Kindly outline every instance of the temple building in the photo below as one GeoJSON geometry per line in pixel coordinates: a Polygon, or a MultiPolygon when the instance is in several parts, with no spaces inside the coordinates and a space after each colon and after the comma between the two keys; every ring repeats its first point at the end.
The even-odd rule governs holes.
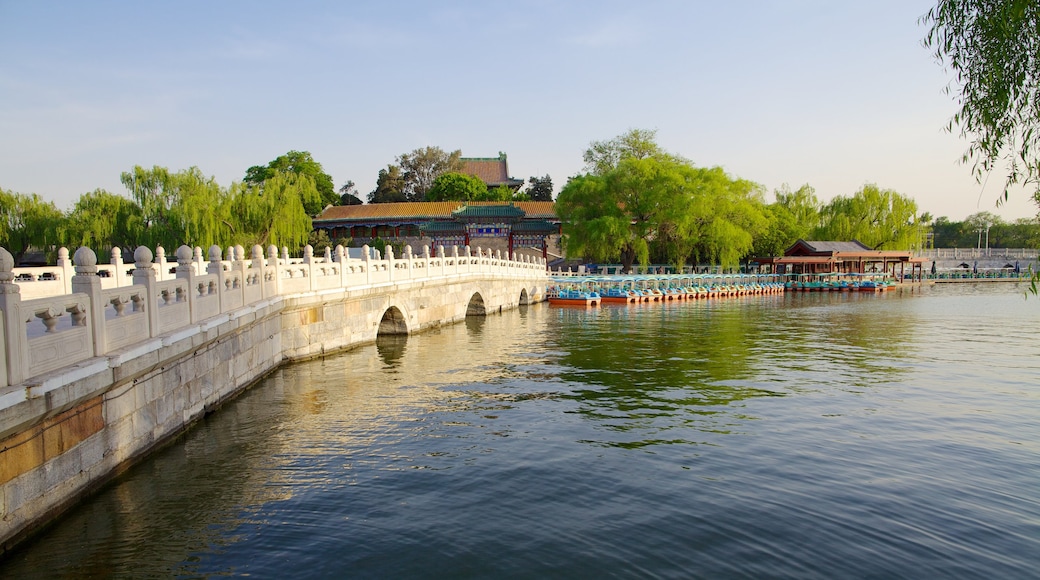
{"type": "Polygon", "coordinates": [[[506,186],[516,193],[525,182],[521,179],[515,179],[509,176],[506,153],[500,152],[498,158],[460,158],[464,165],[462,173],[474,176],[482,180],[489,190],[502,186],[506,186]]]}
{"type": "Polygon", "coordinates": [[[501,251],[510,256],[513,252],[537,255],[550,260],[550,255],[559,256],[560,223],[554,212],[554,202],[475,202],[446,201],[442,202],[413,202],[370,204],[347,206],[331,206],[313,220],[313,228],[326,230],[332,240],[350,239],[355,247],[377,238],[390,242],[411,245],[414,252],[419,253],[422,246],[429,246],[433,254],[438,246],[468,246],[501,251]]]}

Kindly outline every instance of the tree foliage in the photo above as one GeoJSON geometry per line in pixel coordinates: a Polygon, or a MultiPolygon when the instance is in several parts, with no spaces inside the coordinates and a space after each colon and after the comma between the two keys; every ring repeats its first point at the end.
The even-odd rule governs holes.
{"type": "Polygon", "coordinates": [[[360,205],[364,203],[360,198],[354,182],[349,179],[339,190],[340,196],[339,201],[339,205],[347,206],[354,205],[360,205]]]}
{"type": "Polygon", "coordinates": [[[471,201],[480,200],[487,197],[488,189],[483,181],[474,176],[455,172],[441,173],[435,178],[431,187],[426,196],[427,201],[471,201]]]}
{"type": "Polygon", "coordinates": [[[857,240],[874,249],[905,250],[914,246],[918,240],[919,234],[916,202],[892,190],[883,190],[872,184],[868,184],[851,196],[837,196],[821,209],[821,225],[814,234],[815,239],[847,241],[857,240]]]}
{"type": "Polygon", "coordinates": [[[118,247],[128,254],[141,243],[144,226],[143,214],[140,206],[129,198],[100,189],[81,195],[69,213],[61,243],[69,248],[90,247],[102,260],[113,248],[118,247]]]}
{"type": "Polygon", "coordinates": [[[401,169],[396,165],[390,164],[386,169],[380,170],[377,179],[376,187],[368,196],[369,203],[388,203],[408,201],[404,190],[405,184],[401,169]]]}
{"type": "Polygon", "coordinates": [[[754,254],[761,256],[779,256],[799,239],[808,239],[820,224],[820,203],[813,188],[807,184],[792,192],[786,183],[774,192],[776,201],[763,208],[767,221],[766,229],[755,239],[754,254]]]}
{"type": "Polygon", "coordinates": [[[933,50],[936,59],[955,74],[955,82],[960,86],[955,96],[960,109],[951,120],[948,129],[959,127],[962,136],[971,140],[963,159],[972,163],[976,178],[983,181],[1003,159],[1008,169],[1002,199],[1006,200],[1010,186],[1018,184],[1034,187],[1034,200],[1040,205],[1040,155],[1037,148],[1040,135],[1040,4],[1035,0],[940,0],[920,21],[930,27],[924,41],[925,46],[933,50]]]}
{"type": "Polygon", "coordinates": [[[229,237],[223,239],[223,243],[218,241],[208,242],[224,245],[242,245],[246,247],[258,244],[262,246],[273,245],[280,247],[298,248],[305,244],[312,229],[311,218],[305,209],[303,200],[316,198],[318,194],[314,181],[308,175],[289,172],[279,172],[259,186],[234,183],[230,189],[230,211],[226,212],[231,226],[229,237]]]}
{"type": "Polygon", "coordinates": [[[23,194],[6,191],[0,188],[0,246],[5,248],[13,255],[16,265],[28,250],[35,249],[46,251],[52,250],[56,244],[60,243],[60,234],[64,220],[64,215],[52,202],[46,201],[36,194],[23,194]]]}
{"type": "Polygon", "coordinates": [[[730,178],[721,168],[697,168],[688,162],[657,150],[655,155],[623,157],[613,169],[602,166],[603,174],[590,173],[571,179],[562,189],[557,199],[556,210],[564,225],[564,241],[568,254],[584,256],[595,261],[620,261],[626,272],[637,261],[645,265],[651,254],[662,256],[678,268],[684,266],[691,257],[725,265],[735,265],[752,247],[755,236],[767,226],[767,219],[761,210],[762,202],[758,186],[748,181],[730,178]]]}
{"type": "Polygon", "coordinates": [[[543,177],[531,176],[528,181],[529,185],[526,192],[531,201],[552,201],[553,197],[553,184],[550,175],[547,174],[543,177]]]}
{"type": "Polygon", "coordinates": [[[328,205],[337,205],[340,201],[340,196],[335,190],[332,177],[324,171],[322,165],[314,160],[310,152],[293,150],[274,159],[265,166],[252,166],[247,170],[244,181],[249,184],[256,186],[262,186],[264,182],[270,179],[280,172],[288,172],[307,176],[311,178],[319,195],[312,199],[301,200],[308,215],[317,215],[328,205]]]}
{"type": "Polygon", "coordinates": [[[586,172],[593,175],[603,175],[618,166],[622,160],[630,158],[642,159],[664,155],[663,151],[656,142],[656,130],[631,129],[625,133],[609,140],[592,142],[584,153],[583,158],[586,172]]]}
{"type": "Polygon", "coordinates": [[[460,150],[448,153],[438,147],[427,146],[399,156],[398,163],[404,180],[403,189],[407,201],[427,201],[426,196],[438,175],[451,172],[461,173],[464,167],[460,150]]]}

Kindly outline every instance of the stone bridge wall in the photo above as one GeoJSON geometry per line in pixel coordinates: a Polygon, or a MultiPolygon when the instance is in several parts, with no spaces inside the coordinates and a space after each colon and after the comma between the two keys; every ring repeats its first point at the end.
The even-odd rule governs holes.
{"type": "Polygon", "coordinates": [[[220,248],[211,248],[209,262],[199,260],[201,252],[181,247],[173,278],[159,279],[167,265],[156,267],[148,248],[138,248],[132,273],[103,289],[92,251],[77,251],[73,280],[62,280],[60,267],[53,285],[68,287],[68,293],[22,300],[9,254],[0,248],[0,345],[4,353],[0,364],[0,553],[104,482],[284,362],[308,358],[374,341],[379,334],[407,334],[544,299],[546,282],[545,263],[506,260],[478,250],[396,258],[390,252],[385,260],[349,260],[340,252],[295,261],[254,247],[252,260],[244,260],[241,248],[229,252],[229,260],[222,260],[220,248]]]}

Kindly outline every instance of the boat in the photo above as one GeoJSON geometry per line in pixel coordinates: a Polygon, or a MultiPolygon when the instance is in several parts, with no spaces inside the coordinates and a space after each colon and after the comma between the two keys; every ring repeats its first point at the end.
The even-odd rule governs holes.
{"type": "Polygon", "coordinates": [[[563,289],[551,289],[548,294],[548,300],[550,305],[571,306],[599,306],[601,298],[597,292],[593,292],[581,290],[563,289]]]}
{"type": "Polygon", "coordinates": [[[604,289],[600,293],[600,299],[605,303],[634,303],[643,301],[643,297],[633,290],[628,290],[620,288],[613,287],[604,289]]]}

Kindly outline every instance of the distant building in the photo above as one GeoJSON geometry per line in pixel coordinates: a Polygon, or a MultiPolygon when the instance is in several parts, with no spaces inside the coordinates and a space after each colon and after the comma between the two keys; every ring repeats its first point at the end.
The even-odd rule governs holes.
{"type": "Polygon", "coordinates": [[[808,241],[799,239],[787,249],[782,257],[755,258],[749,261],[777,274],[865,273],[888,272],[902,279],[908,266],[913,276],[918,277],[922,274],[922,259],[913,257],[912,252],[893,250],[874,250],[857,240],[849,241],[808,241]]]}
{"type": "Polygon", "coordinates": [[[506,153],[499,152],[499,156],[495,158],[460,158],[464,165],[462,172],[476,177],[482,180],[490,190],[502,186],[508,187],[514,192],[524,185],[525,181],[521,179],[515,179],[509,176],[506,153]]]}
{"type": "Polygon", "coordinates": [[[356,247],[378,238],[390,242],[411,245],[414,252],[419,253],[421,246],[429,246],[434,254],[437,246],[479,246],[485,249],[501,250],[508,255],[525,249],[546,259],[550,252],[559,255],[560,222],[555,213],[554,202],[478,202],[445,201],[441,202],[408,202],[329,207],[312,222],[314,228],[327,230],[332,240],[349,238],[356,247]]]}

